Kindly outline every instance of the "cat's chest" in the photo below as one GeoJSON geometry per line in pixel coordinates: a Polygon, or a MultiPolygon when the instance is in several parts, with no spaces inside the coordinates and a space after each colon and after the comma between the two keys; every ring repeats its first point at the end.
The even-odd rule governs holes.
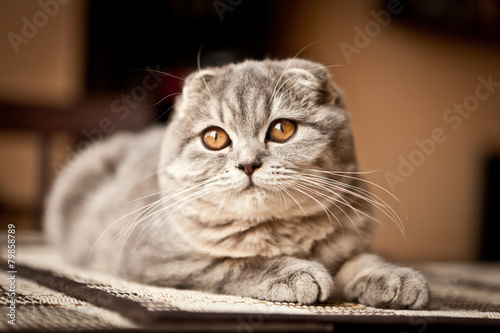
{"type": "Polygon", "coordinates": [[[278,220],[261,223],[251,227],[244,227],[239,223],[235,222],[220,226],[204,226],[193,220],[188,220],[177,226],[179,231],[196,250],[216,256],[244,257],[257,256],[270,256],[289,255],[306,257],[310,255],[315,243],[326,238],[336,230],[332,222],[322,216],[287,221],[278,220]]]}

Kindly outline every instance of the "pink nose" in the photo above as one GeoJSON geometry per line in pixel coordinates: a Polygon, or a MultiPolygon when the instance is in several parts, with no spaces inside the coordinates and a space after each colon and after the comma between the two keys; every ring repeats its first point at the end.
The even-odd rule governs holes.
{"type": "Polygon", "coordinates": [[[248,164],[242,164],[238,165],[238,169],[242,170],[243,171],[249,176],[251,176],[255,171],[257,169],[260,167],[261,167],[262,163],[250,163],[248,164]]]}

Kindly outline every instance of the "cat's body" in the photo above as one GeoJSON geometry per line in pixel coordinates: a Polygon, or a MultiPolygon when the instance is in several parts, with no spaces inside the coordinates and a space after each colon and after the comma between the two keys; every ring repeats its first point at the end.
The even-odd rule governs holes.
{"type": "Polygon", "coordinates": [[[156,127],[139,134],[120,134],[92,148],[71,164],[55,185],[47,206],[46,223],[47,235],[73,263],[110,271],[130,279],[152,284],[240,295],[275,301],[310,303],[324,301],[334,294],[370,305],[397,308],[421,308],[429,301],[426,281],[415,271],[390,265],[369,252],[374,226],[371,209],[376,203],[366,190],[365,183],[358,175],[350,125],[340,94],[331,82],[327,70],[318,64],[302,60],[284,61],[252,61],[201,71],[188,77],[172,118],[166,128],[156,127]]]}

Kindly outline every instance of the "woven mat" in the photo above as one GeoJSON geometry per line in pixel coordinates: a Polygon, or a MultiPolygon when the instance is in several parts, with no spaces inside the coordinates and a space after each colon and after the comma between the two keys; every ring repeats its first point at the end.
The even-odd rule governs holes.
{"type": "MultiPolygon", "coordinates": [[[[124,330],[141,331],[145,329],[168,331],[227,331],[246,332],[269,331],[331,331],[343,325],[355,324],[378,325],[399,325],[418,333],[432,326],[446,325],[476,327],[494,327],[500,331],[500,263],[423,263],[415,265],[430,281],[432,300],[429,310],[421,311],[376,309],[358,304],[341,302],[308,306],[282,302],[271,302],[228,295],[215,295],[202,292],[150,286],[132,282],[101,273],[73,267],[65,264],[53,250],[38,241],[26,241],[17,245],[15,273],[9,273],[10,269],[3,262],[0,274],[0,329],[69,331],[104,330],[124,330]],[[11,276],[15,276],[15,309],[8,308],[12,299],[11,276]]],[[[5,260],[7,252],[5,244],[1,244],[1,258],[5,260]]]]}

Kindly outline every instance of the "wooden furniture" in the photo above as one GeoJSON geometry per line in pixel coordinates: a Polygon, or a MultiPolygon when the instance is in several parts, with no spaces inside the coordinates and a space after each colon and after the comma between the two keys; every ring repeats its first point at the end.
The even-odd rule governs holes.
{"type": "Polygon", "coordinates": [[[54,133],[63,131],[71,134],[74,138],[74,145],[66,150],[77,151],[87,145],[103,139],[107,136],[118,131],[134,131],[139,130],[154,122],[156,109],[152,107],[145,107],[138,104],[125,108],[125,104],[120,104],[121,108],[116,107],[120,102],[120,98],[112,95],[102,95],[100,96],[93,96],[72,107],[64,108],[35,107],[15,105],[0,104],[0,130],[26,130],[36,132],[38,137],[37,148],[38,171],[37,197],[35,207],[1,207],[2,211],[12,212],[29,209],[40,230],[40,218],[42,213],[44,198],[49,188],[52,170],[51,166],[52,162],[50,155],[50,144],[54,133]]]}

